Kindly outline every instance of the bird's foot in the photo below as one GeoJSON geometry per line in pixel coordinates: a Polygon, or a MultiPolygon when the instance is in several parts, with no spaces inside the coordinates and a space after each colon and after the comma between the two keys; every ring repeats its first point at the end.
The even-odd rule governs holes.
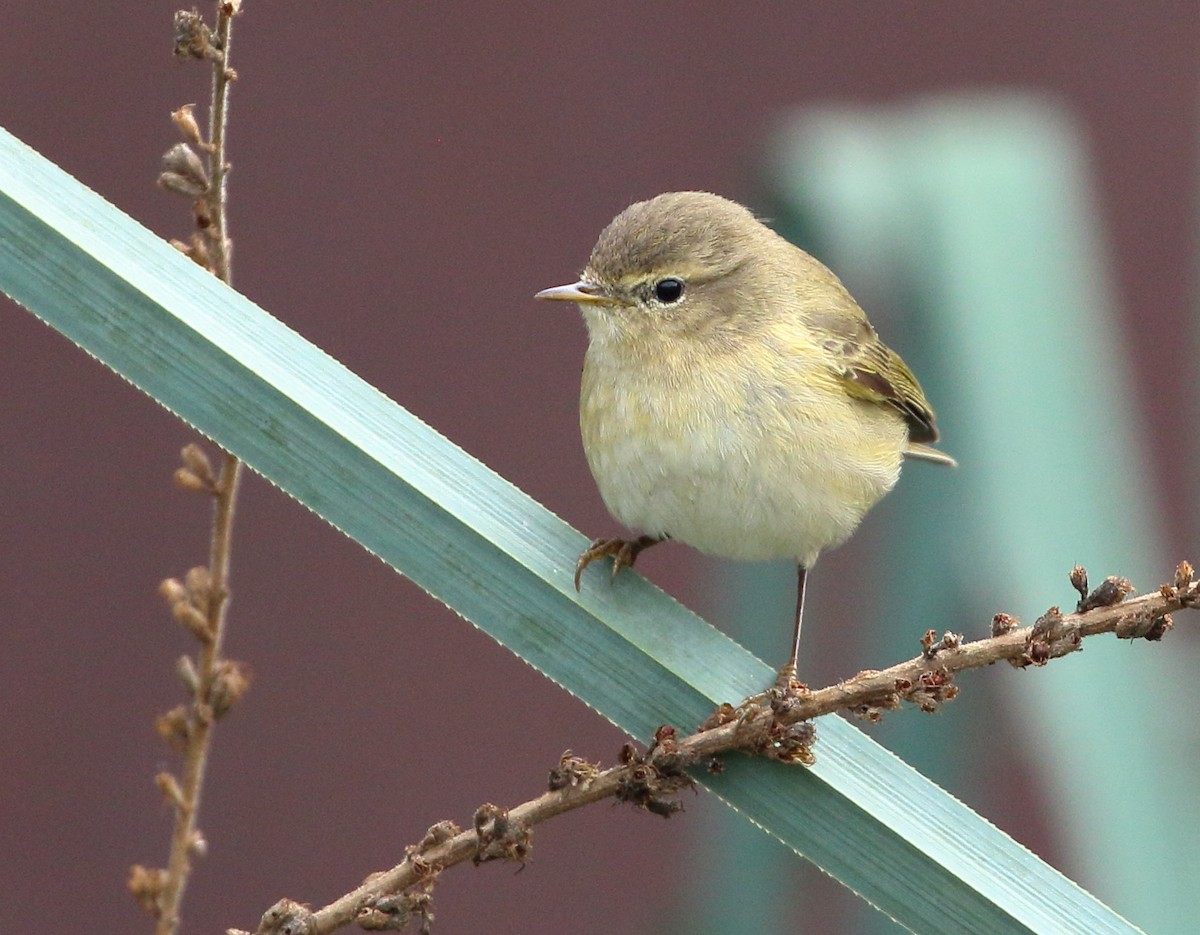
{"type": "Polygon", "coordinates": [[[789,662],[780,669],[773,686],[766,695],[792,696],[807,690],[807,686],[796,678],[797,668],[795,662],[789,662]]]}
{"type": "Polygon", "coordinates": [[[633,567],[637,557],[644,549],[661,541],[660,538],[643,535],[632,541],[618,538],[596,539],[580,556],[575,567],[574,582],[577,592],[580,588],[581,576],[584,570],[595,560],[606,557],[614,559],[610,578],[614,579],[622,568],[633,567]]]}
{"type": "Polygon", "coordinates": [[[769,689],[750,696],[743,700],[735,709],[743,718],[754,709],[770,709],[777,713],[783,707],[787,707],[791,700],[798,698],[808,691],[807,685],[796,678],[796,667],[794,663],[788,663],[780,669],[775,681],[769,689]]]}
{"type": "Polygon", "coordinates": [[[797,720],[797,708],[809,690],[796,679],[794,666],[786,666],[770,689],[748,697],[736,707],[728,703],[721,704],[698,728],[700,733],[732,725],[734,733],[733,742],[741,748],[787,763],[802,763],[810,766],[814,761],[812,747],[816,738],[812,720],[797,720]]]}

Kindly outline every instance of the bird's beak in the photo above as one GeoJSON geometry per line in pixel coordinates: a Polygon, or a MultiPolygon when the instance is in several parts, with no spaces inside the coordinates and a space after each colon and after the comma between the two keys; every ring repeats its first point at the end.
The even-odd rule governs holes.
{"type": "Polygon", "coordinates": [[[569,301],[585,304],[601,304],[611,302],[613,298],[600,286],[586,280],[581,280],[574,283],[545,289],[535,294],[535,299],[569,301]]]}

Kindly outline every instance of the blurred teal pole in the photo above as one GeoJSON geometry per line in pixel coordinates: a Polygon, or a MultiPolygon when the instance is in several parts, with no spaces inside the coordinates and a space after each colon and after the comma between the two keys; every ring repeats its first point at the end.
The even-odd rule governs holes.
{"type": "MultiPolygon", "coordinates": [[[[1064,108],[1028,94],[991,93],[930,98],[893,108],[811,108],[790,117],[772,142],[765,197],[756,203],[781,231],[824,259],[844,279],[888,342],[913,366],[938,412],[945,448],[961,461],[957,473],[909,464],[896,491],[868,518],[860,537],[875,541],[869,582],[831,582],[839,561],[823,558],[813,590],[829,606],[853,596],[854,627],[870,627],[871,664],[882,665],[915,654],[915,639],[927,628],[984,636],[993,613],[1004,609],[1030,623],[1051,604],[1073,605],[1067,573],[1076,562],[1087,566],[1094,584],[1110,573],[1130,577],[1142,592],[1169,578],[1179,556],[1163,554],[1155,497],[1139,454],[1144,446],[1121,351],[1124,326],[1115,312],[1080,130],[1064,108]]],[[[961,696],[934,720],[911,710],[891,714],[873,733],[920,770],[989,814],[989,805],[1032,810],[1044,819],[1063,870],[1148,932],[1190,932],[1200,914],[1200,803],[1196,794],[1200,757],[1190,702],[1197,662],[1194,646],[1177,634],[1160,645],[1093,639],[1084,652],[1038,671],[988,670],[960,678],[961,696]]],[[[771,840],[714,816],[699,833],[723,846],[701,848],[689,890],[697,916],[688,932],[829,931],[828,921],[810,913],[800,874],[775,865],[784,858],[771,840]]],[[[714,613],[741,640],[769,659],[779,654],[769,628],[787,620],[794,579],[786,569],[724,563],[714,613]]],[[[894,933],[899,927],[860,903],[845,931],[894,933]]]]}
{"type": "MultiPolygon", "coordinates": [[[[1074,603],[1065,575],[1076,562],[1087,566],[1095,583],[1108,574],[1128,575],[1142,591],[1168,579],[1178,557],[1162,554],[1155,502],[1137,453],[1144,447],[1120,351],[1123,326],[1115,315],[1079,131],[1070,116],[1050,102],[1024,95],[993,94],[934,98],[891,110],[834,109],[799,113],[781,132],[772,153],[770,184],[774,200],[816,236],[819,251],[849,284],[887,339],[913,364],[938,412],[945,445],[963,464],[952,480],[910,467],[885,508],[887,540],[875,567],[888,578],[886,606],[856,616],[879,621],[879,663],[912,654],[912,637],[928,627],[983,633],[993,611],[1008,610],[1031,622],[1052,603],[1074,603]]],[[[900,724],[888,741],[903,757],[953,788],[982,789],[1004,776],[964,776],[976,756],[1001,765],[1007,753],[993,748],[996,724],[1039,773],[1039,805],[1068,849],[1064,870],[1148,932],[1186,932],[1200,915],[1197,770],[1194,718],[1180,718],[1197,660],[1185,640],[1171,639],[1164,645],[1093,640],[1084,653],[1036,672],[993,670],[962,678],[963,695],[992,694],[1001,704],[977,709],[970,719],[931,721],[912,711],[890,716],[900,724]],[[954,769],[926,769],[929,760],[954,763],[954,769]]]]}

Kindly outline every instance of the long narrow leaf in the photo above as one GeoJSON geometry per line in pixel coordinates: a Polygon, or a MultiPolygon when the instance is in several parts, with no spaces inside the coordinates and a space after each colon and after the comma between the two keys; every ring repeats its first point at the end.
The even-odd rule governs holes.
{"type": "MultiPolygon", "coordinates": [[[[645,738],[661,723],[696,725],[718,701],[737,699],[767,684],[773,672],[759,660],[642,579],[628,573],[613,587],[588,584],[578,597],[571,583],[573,560],[585,542],[580,534],[320,351],[9,135],[0,130],[0,289],[315,511],[628,732],[645,738]]],[[[832,717],[822,721],[817,767],[808,769],[733,757],[724,776],[700,778],[735,807],[905,925],[919,932],[1130,932],[1131,925],[846,723],[832,717]]]]}

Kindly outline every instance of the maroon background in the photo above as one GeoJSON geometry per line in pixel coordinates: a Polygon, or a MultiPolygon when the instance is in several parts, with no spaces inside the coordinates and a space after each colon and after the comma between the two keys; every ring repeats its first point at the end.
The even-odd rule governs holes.
{"type": "MultiPolygon", "coordinates": [[[[1184,369],[1192,331],[1199,21],[1194,2],[1006,4],[797,4],[725,16],[726,3],[670,4],[647,16],[643,4],[555,4],[528,14],[511,5],[355,4],[248,3],[235,35],[231,197],[238,288],[584,531],[612,530],[580,455],[575,394],[585,334],[571,309],[534,305],[533,291],[574,278],[602,225],[626,203],[664,190],[695,187],[746,196],[761,138],[782,109],[810,103],[899,103],[923,92],[1003,86],[1049,91],[1080,114],[1089,139],[1140,403],[1156,438],[1172,438],[1194,387],[1184,369]]],[[[320,904],[391,862],[437,818],[466,821],[479,802],[515,803],[535,793],[563,748],[610,760],[624,738],[593,714],[257,477],[248,478],[238,515],[230,653],[253,664],[258,678],[248,699],[220,728],[200,822],[212,845],[185,901],[188,932],[249,925],[281,894],[320,904]]],[[[204,560],[207,506],[168,483],[188,429],[23,311],[0,300],[0,497],[6,524],[0,567],[4,644],[0,652],[0,925],[13,932],[80,924],[97,931],[149,931],[122,889],[128,864],[164,860],[169,820],[150,779],[176,762],[152,735],[152,716],[179,701],[173,661],[186,647],[154,592],[158,580],[204,560]]],[[[163,236],[187,235],[187,204],[154,188],[159,156],[176,138],[167,114],[181,103],[208,98],[205,69],[171,61],[171,4],[49,2],[0,8],[0,123],[163,236]]],[[[533,863],[518,877],[504,865],[451,872],[438,889],[441,930],[654,931],[678,905],[669,894],[694,824],[600,806],[538,830],[533,863]]],[[[643,571],[688,603],[700,590],[695,556],[678,547],[648,555],[643,571]]],[[[1020,839],[1071,865],[1031,814],[1001,807],[988,813],[1020,839]]],[[[1182,492],[1188,466],[1172,442],[1149,462],[1164,501],[1182,492]]],[[[1188,540],[1187,517],[1168,511],[1171,556],[1188,540]]],[[[805,914],[836,930],[836,897],[805,914]]],[[[824,660],[832,674],[881,660],[824,660]]],[[[716,807],[702,796],[688,812],[716,807]]]]}

